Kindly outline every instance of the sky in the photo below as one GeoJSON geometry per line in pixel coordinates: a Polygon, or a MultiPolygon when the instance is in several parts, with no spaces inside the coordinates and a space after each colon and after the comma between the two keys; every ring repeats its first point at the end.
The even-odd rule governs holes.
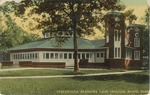
{"type": "Polygon", "coordinates": [[[134,9],[134,13],[135,13],[137,17],[138,15],[138,21],[137,19],[136,23],[140,23],[144,22],[140,19],[145,15],[145,11],[148,7],[148,5],[147,1],[149,1],[150,3],[150,0],[120,0],[121,2],[122,3],[126,5],[126,9],[134,9]]]}

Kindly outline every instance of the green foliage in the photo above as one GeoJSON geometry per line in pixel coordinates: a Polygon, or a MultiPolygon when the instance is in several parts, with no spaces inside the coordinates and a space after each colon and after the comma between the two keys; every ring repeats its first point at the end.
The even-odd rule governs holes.
{"type": "Polygon", "coordinates": [[[9,13],[10,12],[14,12],[16,8],[17,4],[17,3],[14,2],[16,1],[7,2],[9,1],[6,2],[0,6],[2,10],[3,11],[9,13]]]}
{"type": "Polygon", "coordinates": [[[150,12],[150,8],[148,8],[145,10],[145,14],[144,19],[143,19],[146,24],[148,23],[149,19],[150,15],[149,17],[150,14],[149,10],[150,12]]]}
{"type": "Polygon", "coordinates": [[[133,22],[133,21],[137,20],[137,16],[134,14],[134,10],[133,9],[129,9],[131,10],[128,10],[124,13],[127,21],[128,21],[129,24],[132,24],[133,22]]]}
{"type": "Polygon", "coordinates": [[[1,48],[5,49],[8,48],[9,48],[20,45],[21,44],[28,43],[28,42],[37,40],[39,38],[38,36],[34,34],[30,34],[24,31],[19,27],[16,25],[16,22],[15,24],[9,16],[7,18],[9,19],[6,21],[7,29],[3,32],[1,32],[0,38],[1,38],[0,40],[1,44],[1,48]]]}
{"type": "MultiPolygon", "coordinates": [[[[34,34],[30,34],[26,32],[20,27],[16,25],[16,24],[10,16],[9,13],[13,12],[14,11],[16,7],[16,3],[12,1],[13,2],[8,2],[4,3],[1,7],[0,5],[0,12],[4,14],[6,21],[5,20],[6,25],[6,29],[3,29],[3,25],[1,23],[0,25],[1,29],[0,27],[0,50],[5,50],[5,49],[20,45],[21,44],[27,43],[31,41],[35,41],[35,40],[39,39],[39,36],[34,34]]],[[[1,20],[2,22],[2,19],[1,20]]]]}
{"type": "Polygon", "coordinates": [[[72,31],[68,31],[71,27],[72,30],[77,32],[78,36],[93,35],[95,34],[93,27],[94,29],[94,27],[100,30],[101,30],[101,27],[99,23],[103,20],[102,19],[103,15],[102,10],[104,10],[106,11],[111,9],[115,7],[119,9],[119,10],[124,9],[124,6],[119,4],[115,4],[117,3],[117,0],[76,0],[43,0],[39,1],[35,0],[23,0],[20,4],[16,13],[18,15],[23,15],[26,7],[37,6],[32,10],[31,11],[31,15],[35,13],[36,14],[43,14],[40,22],[37,28],[44,29],[50,29],[52,33],[57,34],[60,30],[62,33],[63,34],[68,34],[72,35],[72,31]],[[47,20],[41,20],[45,18],[47,13],[49,15],[47,20]],[[58,30],[54,32],[53,31],[53,30],[58,30]],[[68,32],[70,33],[65,33],[68,32]]]}
{"type": "Polygon", "coordinates": [[[141,45],[144,51],[144,55],[148,56],[149,51],[148,53],[149,49],[149,31],[146,26],[142,25],[144,26],[140,26],[139,29],[140,29],[139,32],[140,30],[139,34],[141,41],[141,45]]]}
{"type": "Polygon", "coordinates": [[[143,56],[148,56],[149,51],[148,53],[149,49],[149,30],[148,30],[146,25],[138,24],[132,24],[134,25],[138,28],[137,31],[139,33],[138,37],[139,35],[140,41],[140,47],[143,51],[143,56]]]}

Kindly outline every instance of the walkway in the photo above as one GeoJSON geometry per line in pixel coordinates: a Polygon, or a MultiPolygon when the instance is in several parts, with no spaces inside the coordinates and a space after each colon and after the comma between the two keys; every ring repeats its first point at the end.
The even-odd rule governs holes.
{"type": "MultiPolygon", "coordinates": [[[[43,69],[56,70],[73,70],[73,67],[61,68],[33,68],[27,67],[29,68],[14,68],[4,69],[0,69],[0,72],[11,71],[25,70],[36,69],[43,69]]],[[[80,68],[80,70],[105,70],[103,69],[97,69],[93,68],[95,69],[91,68],[80,68]]]]}
{"type": "Polygon", "coordinates": [[[0,77],[0,81],[2,79],[32,79],[37,78],[35,79],[48,78],[67,78],[78,77],[82,77],[95,76],[109,75],[113,75],[122,74],[133,73],[142,72],[142,70],[138,71],[140,70],[136,71],[130,71],[122,72],[118,72],[104,73],[100,73],[92,74],[78,75],[62,75],[48,76],[28,76],[14,77],[0,77]]]}

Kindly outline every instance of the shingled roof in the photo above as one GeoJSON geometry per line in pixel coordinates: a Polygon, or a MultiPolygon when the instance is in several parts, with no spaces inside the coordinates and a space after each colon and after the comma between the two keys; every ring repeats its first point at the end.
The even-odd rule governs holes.
{"type": "MultiPolygon", "coordinates": [[[[12,48],[8,49],[8,51],[21,50],[34,49],[38,48],[47,49],[73,49],[73,38],[71,37],[72,38],[67,38],[67,40],[63,43],[62,44],[62,45],[57,46],[55,45],[59,42],[56,42],[56,38],[52,38],[44,39],[38,41],[32,42],[25,44],[12,48]]],[[[103,46],[105,45],[105,41],[104,39],[96,40],[90,40],[82,38],[79,38],[77,39],[78,43],[78,49],[98,49],[103,46]]]]}

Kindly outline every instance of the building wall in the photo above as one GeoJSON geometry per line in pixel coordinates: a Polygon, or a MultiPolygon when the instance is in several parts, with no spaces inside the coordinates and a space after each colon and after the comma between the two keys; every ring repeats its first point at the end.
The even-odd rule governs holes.
{"type": "Polygon", "coordinates": [[[36,51],[37,52],[22,52],[14,53],[10,53],[10,61],[14,62],[12,63],[15,64],[19,64],[19,61],[28,61],[39,62],[40,60],[40,52],[36,51]],[[37,55],[35,58],[35,54],[37,54],[37,55]],[[34,58],[33,56],[34,53],[34,58]]]}
{"type": "Polygon", "coordinates": [[[107,58],[106,63],[108,63],[108,67],[111,68],[117,68],[130,69],[140,69],[142,66],[142,60],[134,60],[120,59],[115,59],[117,60],[112,59],[108,59],[107,58]]]}
{"type": "Polygon", "coordinates": [[[140,31],[141,33],[140,29],[140,25],[133,24],[132,26],[132,24],[127,27],[127,31],[126,31],[128,35],[128,42],[126,43],[129,43],[125,46],[132,48],[132,59],[135,59],[135,55],[136,57],[135,52],[138,51],[140,52],[140,59],[144,58],[143,57],[143,53],[141,43],[142,45],[142,42],[139,36],[140,31]],[[139,39],[138,43],[137,41],[135,41],[135,39],[139,39]],[[138,47],[137,45],[138,44],[138,47]]]}
{"type": "MultiPolygon", "coordinates": [[[[61,51],[37,51],[33,52],[18,52],[14,53],[16,52],[11,53],[11,60],[9,61],[13,61],[14,64],[19,64],[19,62],[24,61],[40,62],[61,62],[66,63],[66,66],[74,66],[73,52],[69,51],[63,51],[65,52],[61,51]]],[[[80,59],[88,59],[89,62],[91,62],[104,63],[105,61],[105,51],[91,52],[87,51],[89,52],[86,51],[84,52],[78,52],[79,55],[78,56],[79,59],[77,60],[80,61],[80,59]]]]}

